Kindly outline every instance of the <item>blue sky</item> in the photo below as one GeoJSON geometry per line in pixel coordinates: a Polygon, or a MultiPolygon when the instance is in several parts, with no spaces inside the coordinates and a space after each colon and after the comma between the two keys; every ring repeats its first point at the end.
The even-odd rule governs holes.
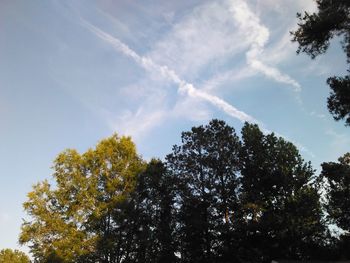
{"type": "Polygon", "coordinates": [[[50,177],[52,162],[56,155],[66,148],[75,148],[83,152],[114,132],[132,136],[141,155],[146,159],[153,157],[163,158],[180,139],[180,132],[204,123],[213,118],[223,119],[239,132],[244,121],[257,122],[265,132],[273,131],[297,144],[305,160],[310,161],[319,172],[321,162],[335,160],[349,150],[350,137],[342,122],[334,122],[325,105],[329,90],[325,82],[328,76],[345,74],[346,62],[338,40],[334,40],[328,53],[314,60],[304,55],[296,55],[297,44],[291,42],[289,32],[297,27],[296,12],[304,10],[316,10],[313,1],[297,0],[200,0],[172,1],[150,0],[145,1],[111,0],[42,1],[2,0],[0,4],[0,231],[0,248],[18,248],[17,239],[24,214],[22,204],[34,183],[50,177]]]}

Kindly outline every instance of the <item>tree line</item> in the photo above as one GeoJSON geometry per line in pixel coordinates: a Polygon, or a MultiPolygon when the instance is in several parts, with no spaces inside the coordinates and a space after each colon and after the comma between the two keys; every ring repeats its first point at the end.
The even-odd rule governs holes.
{"type": "Polygon", "coordinates": [[[53,180],[38,183],[29,194],[24,207],[31,219],[23,222],[19,243],[28,244],[35,262],[98,262],[105,263],[154,262],[177,262],[181,263],[200,262],[268,262],[274,259],[295,259],[299,260],[349,258],[348,232],[350,227],[350,155],[346,155],[337,162],[323,163],[321,175],[316,175],[310,163],[303,160],[297,149],[293,144],[274,134],[264,134],[257,125],[245,123],[239,137],[233,128],[219,120],[213,120],[206,125],[194,127],[189,131],[182,133],[180,145],[175,145],[164,161],[154,159],[146,163],[137,153],[135,146],[129,137],[120,137],[116,134],[99,142],[96,147],[81,154],[71,148],[58,155],[53,166],[53,180]],[[332,223],[345,232],[339,237],[332,237],[328,227],[332,223]]]}
{"type": "MultiPolygon", "coordinates": [[[[336,162],[323,163],[321,174],[317,175],[309,162],[305,162],[293,144],[273,134],[264,134],[257,125],[245,124],[239,137],[235,130],[222,121],[212,120],[208,125],[196,127],[182,134],[182,145],[175,145],[171,153],[162,161],[156,159],[146,162],[137,154],[135,146],[129,137],[120,137],[116,134],[102,141],[94,148],[82,154],[72,149],[61,152],[54,162],[52,183],[46,180],[35,185],[23,207],[31,218],[23,223],[20,236],[20,243],[29,245],[34,262],[97,262],[101,263],[158,262],[180,263],[201,262],[268,262],[272,259],[295,259],[299,260],[318,259],[350,259],[350,153],[345,154],[336,162]],[[338,232],[337,236],[331,234],[331,228],[338,232]]],[[[293,40],[299,44],[298,53],[303,52],[314,58],[326,52],[333,37],[343,37],[341,43],[349,64],[350,60],[350,2],[346,0],[315,0],[318,12],[298,14],[299,22],[298,29],[292,32],[293,40]]],[[[335,120],[344,120],[346,126],[350,125],[350,75],[332,76],[326,81],[332,90],[326,104],[335,120]]],[[[17,250],[3,249],[0,253],[0,263],[26,263],[31,261],[25,254],[17,250]]]]}

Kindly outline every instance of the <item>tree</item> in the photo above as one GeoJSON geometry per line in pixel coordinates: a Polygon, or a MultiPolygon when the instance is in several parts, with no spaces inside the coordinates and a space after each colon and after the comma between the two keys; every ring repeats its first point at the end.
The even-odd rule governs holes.
{"type": "Polygon", "coordinates": [[[25,253],[18,250],[6,249],[2,249],[0,252],[0,263],[30,263],[30,259],[29,258],[25,253]]]}
{"type": "Polygon", "coordinates": [[[241,222],[239,230],[242,241],[243,254],[246,259],[256,262],[271,260],[271,257],[286,259],[305,259],[315,256],[311,253],[325,238],[325,227],[322,221],[322,212],[319,193],[312,183],[314,172],[310,164],[304,162],[295,146],[281,138],[276,137],[273,133],[266,135],[261,132],[258,126],[246,123],[242,130],[242,146],[240,156],[242,168],[241,167],[240,216],[241,222]]]}
{"type": "Polygon", "coordinates": [[[135,246],[133,250],[135,253],[132,262],[159,263],[166,262],[170,263],[178,261],[175,255],[176,250],[174,237],[175,227],[174,209],[173,205],[175,196],[174,197],[175,184],[174,179],[160,160],[153,159],[149,162],[145,171],[138,176],[137,185],[134,193],[133,203],[134,201],[136,224],[135,246]]]}
{"type": "Polygon", "coordinates": [[[145,164],[137,154],[134,145],[129,138],[115,135],[100,142],[96,147],[81,154],[74,150],[67,150],[58,155],[54,163],[53,184],[46,181],[38,183],[28,195],[24,208],[31,218],[23,223],[20,238],[21,244],[28,244],[36,262],[59,263],[141,263],[165,262],[174,263],[209,262],[222,263],[246,261],[259,262],[273,258],[300,259],[317,258],[316,254],[326,238],[319,193],[315,184],[314,172],[310,164],[305,162],[294,145],[272,134],[265,135],[257,125],[245,124],[242,130],[242,140],[237,136],[234,129],[222,121],[213,120],[204,126],[193,127],[190,131],[182,133],[182,144],[174,147],[172,153],[166,156],[166,164],[156,159],[145,164]]]}
{"type": "Polygon", "coordinates": [[[321,178],[323,181],[323,187],[325,190],[326,205],[325,205],[328,215],[328,219],[330,223],[334,224],[342,230],[339,240],[336,243],[339,255],[344,259],[349,259],[350,257],[350,217],[350,209],[349,211],[350,203],[350,153],[347,153],[338,159],[338,162],[326,162],[321,165],[322,167],[321,178]]]}
{"type": "Polygon", "coordinates": [[[132,241],[129,237],[128,200],[135,187],[137,175],[144,170],[144,163],[137,154],[135,147],[130,138],[115,135],[99,142],[95,149],[90,149],[82,155],[75,150],[67,150],[58,155],[54,163],[53,186],[47,181],[41,182],[34,186],[33,191],[28,194],[28,199],[24,204],[24,209],[32,219],[23,223],[20,238],[22,244],[28,243],[34,258],[40,262],[103,262],[110,263],[121,262],[128,257],[132,241]]]}
{"type": "Polygon", "coordinates": [[[350,153],[348,153],[343,156],[339,158],[337,162],[330,162],[322,164],[322,170],[321,175],[326,181],[326,196],[328,201],[326,206],[329,217],[333,223],[334,223],[339,227],[348,232],[350,232],[350,209],[349,211],[350,203],[350,153]]]}
{"type": "Polygon", "coordinates": [[[175,205],[178,209],[178,241],[181,258],[181,262],[223,262],[228,259],[233,260],[236,255],[232,243],[232,237],[234,216],[237,206],[237,199],[239,164],[238,154],[240,149],[240,141],[233,128],[229,127],[224,121],[213,120],[206,126],[193,127],[190,132],[182,132],[182,145],[173,147],[173,152],[166,157],[168,169],[177,178],[177,196],[175,205]]]}
{"type": "MultiPolygon", "coordinates": [[[[342,46],[347,58],[347,62],[350,63],[350,2],[347,0],[316,0],[318,11],[317,13],[310,14],[306,12],[302,16],[299,12],[297,15],[299,19],[299,27],[296,31],[292,32],[293,37],[292,41],[298,42],[299,46],[297,53],[303,52],[309,55],[313,58],[326,52],[330,44],[330,40],[336,36],[343,36],[342,46]]],[[[346,125],[350,125],[350,76],[348,75],[343,77],[332,77],[328,78],[327,82],[331,89],[331,93],[328,99],[328,108],[335,120],[345,119],[346,125]]]]}

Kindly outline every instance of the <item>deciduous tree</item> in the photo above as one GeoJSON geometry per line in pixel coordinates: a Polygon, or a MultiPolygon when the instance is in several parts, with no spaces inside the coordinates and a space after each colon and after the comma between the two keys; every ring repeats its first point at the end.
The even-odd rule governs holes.
{"type": "Polygon", "coordinates": [[[53,185],[46,181],[41,182],[34,186],[33,191],[28,194],[28,199],[24,204],[24,209],[31,218],[23,223],[20,238],[21,244],[29,244],[33,257],[41,262],[89,262],[104,262],[109,263],[122,262],[130,253],[129,249],[132,241],[129,237],[128,225],[127,200],[135,188],[137,175],[144,169],[144,163],[137,154],[135,147],[130,138],[115,135],[99,142],[95,149],[90,149],[82,155],[75,150],[67,150],[57,156],[54,164],[53,185]]]}
{"type": "Polygon", "coordinates": [[[30,260],[28,256],[23,252],[18,250],[6,249],[2,249],[0,252],[0,263],[30,263],[30,260]]]}

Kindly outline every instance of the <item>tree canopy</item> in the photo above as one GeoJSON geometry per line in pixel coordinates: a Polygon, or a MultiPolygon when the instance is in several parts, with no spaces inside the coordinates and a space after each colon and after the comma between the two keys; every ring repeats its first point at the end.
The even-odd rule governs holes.
{"type": "MultiPolygon", "coordinates": [[[[326,52],[330,44],[331,39],[335,37],[342,37],[342,41],[341,41],[343,49],[346,54],[347,62],[350,63],[350,2],[347,0],[316,0],[317,8],[318,8],[317,13],[310,14],[306,12],[303,14],[297,14],[299,20],[298,29],[292,33],[294,42],[298,42],[299,46],[297,53],[303,52],[309,55],[313,58],[326,52]]],[[[335,120],[345,120],[346,125],[350,125],[350,75],[343,76],[335,76],[328,78],[327,82],[331,89],[330,95],[328,98],[328,108],[335,120]]]]}
{"type": "Polygon", "coordinates": [[[182,133],[182,145],[174,146],[173,152],[167,156],[168,169],[177,179],[177,202],[178,240],[181,262],[193,262],[197,260],[204,262],[235,262],[244,261],[263,262],[275,258],[303,259],[316,258],[326,239],[327,232],[322,217],[322,210],[319,193],[312,181],[314,180],[314,171],[309,163],[304,162],[297,149],[293,144],[271,134],[266,135],[261,132],[257,125],[245,124],[242,130],[242,140],[236,135],[235,130],[222,121],[214,120],[205,126],[193,127],[190,131],[182,133]]]}
{"type": "Polygon", "coordinates": [[[249,257],[255,256],[255,262],[262,258],[267,261],[272,254],[276,258],[304,259],[312,258],[326,238],[326,230],[322,217],[323,213],[317,188],[313,183],[314,173],[310,163],[306,163],[301,157],[296,147],[291,143],[273,134],[264,135],[256,125],[246,124],[242,130],[241,170],[240,209],[242,223],[240,225],[245,249],[249,257]]]}
{"type": "Polygon", "coordinates": [[[23,252],[18,250],[6,249],[2,249],[0,252],[0,263],[30,263],[30,260],[28,256],[23,252]]]}
{"type": "Polygon", "coordinates": [[[126,257],[126,248],[131,241],[124,229],[128,223],[124,218],[125,214],[123,208],[128,197],[135,188],[137,174],[144,169],[144,164],[136,152],[135,146],[128,137],[119,137],[115,135],[101,141],[94,149],[90,149],[82,155],[75,150],[67,150],[57,156],[54,165],[53,186],[47,181],[41,182],[34,186],[33,191],[28,194],[28,199],[24,204],[25,209],[32,219],[23,223],[20,239],[21,244],[28,243],[35,258],[42,262],[72,262],[83,261],[120,262],[119,258],[126,257]],[[115,246],[120,246],[120,250],[114,250],[115,246]]]}
{"type": "MultiPolygon", "coordinates": [[[[153,158],[147,163],[140,158],[130,138],[114,135],[98,143],[96,147],[81,154],[72,149],[61,152],[54,162],[52,184],[47,181],[39,182],[28,195],[24,208],[31,218],[23,223],[20,238],[21,244],[28,244],[34,259],[39,262],[70,263],[74,262],[125,263],[168,263],[213,262],[219,263],[238,262],[266,262],[276,259],[300,260],[334,258],[338,251],[346,251],[346,240],[337,243],[331,238],[327,229],[319,188],[321,180],[317,179],[310,163],[304,161],[295,145],[272,133],[264,134],[257,125],[245,123],[239,136],[232,127],[220,120],[212,120],[206,125],[202,125],[182,133],[180,144],[174,146],[171,153],[167,155],[164,162],[153,158]]],[[[332,222],[348,231],[348,192],[347,179],[349,156],[344,156],[339,164],[331,163],[323,165],[322,179],[331,186],[325,196],[329,199],[326,207],[332,222]]]]}
{"type": "Polygon", "coordinates": [[[238,198],[238,187],[239,161],[238,156],[240,149],[240,141],[234,130],[222,121],[214,120],[205,126],[193,127],[191,131],[182,133],[182,145],[174,147],[172,153],[166,157],[170,172],[177,178],[177,189],[178,225],[181,262],[193,262],[197,260],[203,262],[212,262],[235,257],[235,249],[232,245],[233,215],[237,208],[238,198]]]}
{"type": "Polygon", "coordinates": [[[342,230],[341,234],[338,240],[335,240],[337,252],[343,259],[350,259],[350,210],[349,211],[350,203],[350,153],[347,153],[338,159],[338,162],[326,162],[321,165],[322,167],[321,175],[320,179],[324,181],[324,195],[326,199],[325,207],[327,212],[327,218],[329,222],[342,230]]]}
{"type": "Polygon", "coordinates": [[[350,232],[350,166],[350,153],[348,153],[338,159],[338,162],[330,162],[322,164],[322,171],[321,176],[325,179],[327,183],[326,194],[328,201],[326,206],[329,218],[340,227],[345,231],[350,232]]]}

